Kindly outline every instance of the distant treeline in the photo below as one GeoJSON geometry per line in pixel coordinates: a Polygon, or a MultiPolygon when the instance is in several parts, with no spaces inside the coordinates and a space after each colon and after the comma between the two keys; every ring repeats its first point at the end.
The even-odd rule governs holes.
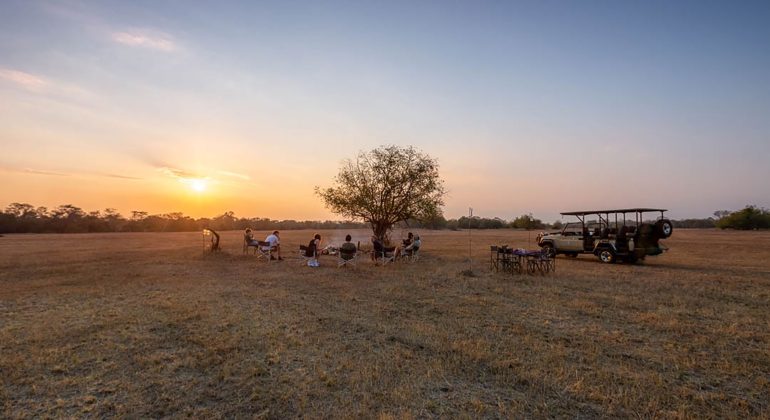
{"type": "Polygon", "coordinates": [[[529,229],[544,229],[549,226],[540,220],[535,218],[530,214],[526,214],[518,217],[511,221],[507,221],[497,217],[492,218],[476,217],[469,218],[464,216],[457,219],[451,219],[447,220],[440,217],[436,220],[421,224],[416,222],[414,223],[426,228],[455,230],[464,229],[499,229],[506,228],[529,229]]]}
{"type": "MultiPolygon", "coordinates": [[[[757,229],[770,229],[770,211],[753,205],[749,205],[738,211],[730,211],[722,210],[714,212],[714,217],[672,220],[673,225],[677,228],[713,228],[746,230],[757,229]]],[[[509,221],[500,218],[464,217],[457,219],[446,220],[440,217],[428,223],[413,222],[416,226],[435,229],[498,229],[505,228],[528,229],[548,229],[555,230],[562,229],[565,223],[559,220],[549,224],[541,221],[530,214],[526,214],[509,221]]]]}
{"type": "MultiPolygon", "coordinates": [[[[89,212],[70,204],[61,205],[51,210],[45,207],[37,207],[24,203],[11,203],[0,215],[0,233],[76,233],[99,232],[172,232],[193,231],[208,228],[220,231],[231,230],[242,230],[248,227],[256,230],[343,229],[368,228],[369,224],[346,221],[314,221],[274,220],[267,218],[250,218],[236,217],[232,211],[212,218],[192,218],[179,212],[151,215],[143,211],[132,211],[130,217],[125,217],[112,208],[89,212]]],[[[446,219],[440,216],[430,221],[409,221],[400,225],[413,228],[436,229],[493,229],[510,228],[535,230],[550,229],[560,229],[564,226],[560,220],[548,225],[530,214],[526,214],[509,221],[500,218],[464,217],[457,219],[446,219]]],[[[747,205],[744,209],[735,212],[722,210],[714,213],[714,217],[703,219],[685,219],[672,221],[677,228],[685,228],[762,229],[770,229],[770,213],[767,209],[747,205]]]]}
{"type": "Polygon", "coordinates": [[[712,228],[716,227],[716,220],[711,217],[703,219],[690,219],[672,220],[672,224],[673,224],[675,228],[712,228]]]}
{"type": "Polygon", "coordinates": [[[114,209],[109,208],[102,211],[85,212],[81,208],[68,204],[59,206],[52,210],[23,203],[13,203],[0,213],[0,233],[77,233],[100,232],[173,232],[194,231],[207,228],[219,231],[230,230],[242,230],[248,227],[258,230],[333,229],[350,229],[368,227],[368,225],[354,222],[275,220],[267,218],[238,218],[231,211],[213,218],[193,218],[178,212],[152,215],[142,211],[133,211],[130,217],[126,218],[114,209]]]}
{"type": "Polygon", "coordinates": [[[751,230],[764,229],[770,229],[770,210],[753,205],[748,205],[740,211],[734,211],[722,210],[714,212],[714,217],[710,217],[705,219],[686,219],[673,221],[675,227],[684,228],[711,228],[716,227],[722,229],[751,230]]]}
{"type": "MultiPolygon", "coordinates": [[[[343,229],[368,228],[369,224],[346,221],[313,221],[275,220],[267,218],[252,218],[236,217],[232,211],[212,218],[192,218],[179,212],[151,215],[143,211],[132,211],[130,217],[125,217],[114,209],[108,208],[102,211],[85,212],[82,208],[69,204],[61,205],[53,209],[38,207],[25,203],[11,203],[0,215],[0,233],[77,233],[100,232],[171,232],[194,231],[207,228],[219,231],[232,230],[242,230],[248,227],[256,230],[343,229]]],[[[543,222],[530,215],[523,215],[509,222],[499,218],[464,217],[448,220],[440,216],[432,220],[421,222],[413,220],[400,224],[406,227],[430,229],[494,229],[507,228],[542,229],[547,227],[543,222]]]]}

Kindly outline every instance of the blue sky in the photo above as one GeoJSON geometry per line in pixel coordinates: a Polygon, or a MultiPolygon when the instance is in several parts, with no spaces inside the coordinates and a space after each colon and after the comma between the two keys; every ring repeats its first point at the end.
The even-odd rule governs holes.
{"type": "Polygon", "coordinates": [[[0,147],[0,178],[5,186],[0,205],[19,200],[47,206],[71,202],[92,209],[114,206],[121,210],[180,211],[195,215],[214,215],[231,209],[242,215],[282,218],[333,218],[313,195],[313,186],[329,184],[342,159],[383,144],[414,145],[440,160],[448,189],[446,216],[457,217],[473,206],[478,214],[510,218],[529,212],[551,221],[562,211],[598,207],[659,206],[671,209],[673,217],[703,217],[718,209],[737,209],[746,204],[770,205],[770,117],[770,2],[264,2],[58,2],[6,1],[0,4],[0,147]],[[205,194],[180,188],[190,178],[206,179],[210,185],[205,194]]]}

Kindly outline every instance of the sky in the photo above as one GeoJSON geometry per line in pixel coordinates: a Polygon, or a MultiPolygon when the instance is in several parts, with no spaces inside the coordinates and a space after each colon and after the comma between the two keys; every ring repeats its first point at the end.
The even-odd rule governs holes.
{"type": "Polygon", "coordinates": [[[50,207],[71,203],[90,211],[112,207],[127,215],[138,209],[154,214],[179,211],[198,218],[233,211],[239,216],[284,219],[336,219],[314,193],[315,186],[329,187],[343,160],[382,145],[414,146],[438,160],[448,193],[444,213],[449,218],[463,216],[473,206],[475,215],[511,219],[526,212],[551,222],[563,211],[619,207],[663,207],[674,218],[705,217],[720,209],[737,210],[749,203],[770,208],[770,2],[638,1],[437,1],[220,2],[200,1],[0,1],[0,207],[15,201],[50,207]]]}

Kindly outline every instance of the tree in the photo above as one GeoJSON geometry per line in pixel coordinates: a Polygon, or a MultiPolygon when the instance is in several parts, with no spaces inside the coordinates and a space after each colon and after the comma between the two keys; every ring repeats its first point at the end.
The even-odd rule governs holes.
{"type": "Polygon", "coordinates": [[[76,206],[69,204],[59,205],[52,213],[52,216],[57,219],[65,219],[74,220],[82,218],[86,215],[84,211],[80,208],[76,206]]]}
{"type": "Polygon", "coordinates": [[[65,204],[59,206],[51,212],[52,219],[50,226],[56,232],[65,232],[69,233],[76,232],[83,232],[87,231],[87,227],[82,223],[86,213],[80,208],[71,204],[65,204]]]}
{"type": "Polygon", "coordinates": [[[521,228],[529,230],[534,229],[545,229],[545,224],[541,220],[537,219],[530,213],[518,217],[511,223],[511,227],[516,228],[521,228]]]}
{"type": "Polygon", "coordinates": [[[323,189],[316,187],[316,192],[332,212],[353,220],[362,220],[370,225],[376,237],[387,242],[390,230],[396,223],[411,219],[420,220],[435,220],[441,213],[445,191],[438,170],[439,166],[436,160],[412,147],[383,146],[368,152],[362,152],[354,159],[345,160],[335,180],[335,186],[323,189]]]}
{"type": "Polygon", "coordinates": [[[35,209],[32,205],[25,203],[13,203],[6,207],[5,213],[6,213],[18,218],[35,217],[37,216],[35,209]]]}
{"type": "Polygon", "coordinates": [[[238,220],[235,216],[235,213],[231,211],[228,211],[223,214],[219,216],[213,218],[210,222],[211,223],[210,227],[216,229],[224,231],[225,230],[232,230],[237,229],[237,224],[238,220]]]}

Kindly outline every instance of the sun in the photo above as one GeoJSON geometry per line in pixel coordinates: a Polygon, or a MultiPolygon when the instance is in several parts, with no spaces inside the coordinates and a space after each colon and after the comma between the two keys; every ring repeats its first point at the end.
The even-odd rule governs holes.
{"type": "Polygon", "coordinates": [[[191,189],[197,192],[203,192],[206,190],[207,186],[207,181],[204,179],[189,179],[188,181],[188,185],[189,185],[191,189]]]}

